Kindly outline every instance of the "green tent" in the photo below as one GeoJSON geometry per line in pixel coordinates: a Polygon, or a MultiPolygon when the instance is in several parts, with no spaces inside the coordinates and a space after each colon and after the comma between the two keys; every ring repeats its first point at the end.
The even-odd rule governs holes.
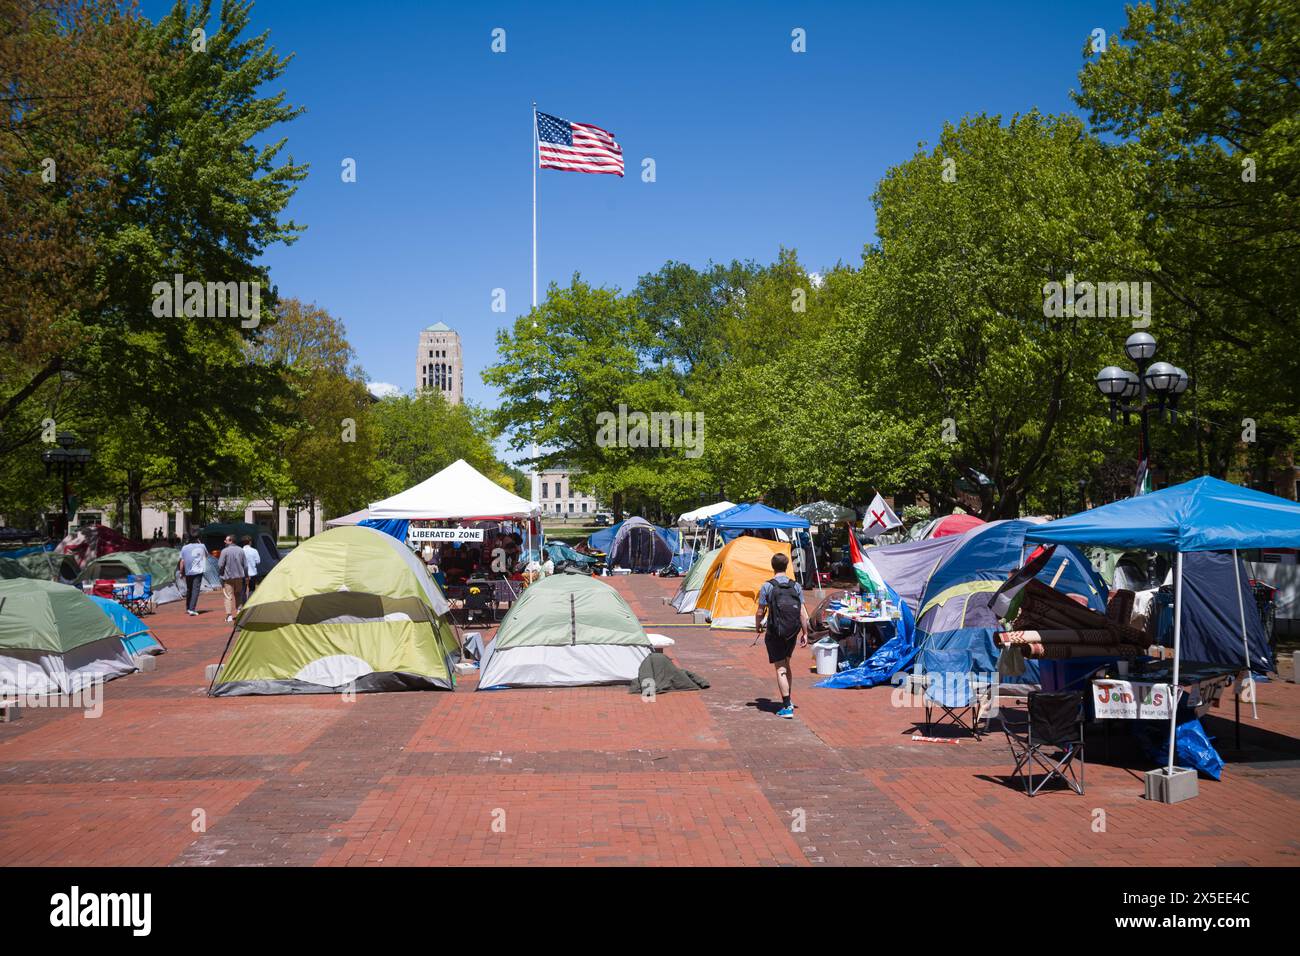
{"type": "Polygon", "coordinates": [[[76,588],[53,582],[24,579],[0,581],[0,698],[17,695],[69,694],[137,670],[123,643],[120,629],[92,600],[76,588]]]}
{"type": "Polygon", "coordinates": [[[528,587],[507,614],[481,662],[479,689],[527,686],[572,686],[616,683],[625,684],[636,679],[640,663],[651,651],[651,644],[636,616],[613,588],[593,576],[562,574],[547,577],[528,587]]]}
{"type": "Polygon", "coordinates": [[[715,560],[723,549],[719,547],[704,553],[694,562],[684,579],[676,594],[670,603],[680,613],[690,613],[695,609],[698,596],[710,571],[713,567],[715,560]]]}
{"type": "Polygon", "coordinates": [[[230,644],[210,693],[214,696],[453,689],[453,656],[459,652],[458,637],[445,616],[450,605],[422,565],[399,540],[369,527],[347,526],[330,529],[304,542],[287,555],[260,584],[238,616],[230,644]]]}

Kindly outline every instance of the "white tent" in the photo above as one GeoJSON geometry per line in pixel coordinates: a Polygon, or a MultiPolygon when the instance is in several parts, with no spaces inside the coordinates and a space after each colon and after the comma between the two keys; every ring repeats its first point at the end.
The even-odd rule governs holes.
{"type": "Polygon", "coordinates": [[[424,481],[389,498],[370,505],[369,518],[373,520],[400,519],[425,520],[474,519],[524,519],[538,512],[539,507],[507,490],[489,479],[463,460],[458,460],[424,481]]]}
{"type": "Polygon", "coordinates": [[[705,519],[737,506],[729,501],[722,501],[693,510],[679,516],[677,523],[681,526],[689,527],[697,525],[705,519]]]}
{"type": "Polygon", "coordinates": [[[360,510],[340,517],[327,520],[324,523],[326,527],[354,526],[369,518],[369,510],[364,508],[360,510]]]}

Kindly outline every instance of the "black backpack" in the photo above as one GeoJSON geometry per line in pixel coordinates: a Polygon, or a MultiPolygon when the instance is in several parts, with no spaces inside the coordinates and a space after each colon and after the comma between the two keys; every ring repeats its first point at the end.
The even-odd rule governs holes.
{"type": "Polygon", "coordinates": [[[797,634],[801,626],[801,616],[802,606],[798,588],[792,580],[779,581],[774,578],[768,582],[772,585],[768,601],[767,629],[770,634],[779,638],[788,639],[797,634]]]}

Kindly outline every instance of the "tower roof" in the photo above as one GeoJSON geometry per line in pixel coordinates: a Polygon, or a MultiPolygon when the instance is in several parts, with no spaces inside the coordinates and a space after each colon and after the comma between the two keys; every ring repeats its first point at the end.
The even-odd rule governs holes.
{"type": "Polygon", "coordinates": [[[427,327],[425,331],[440,332],[445,332],[452,331],[449,326],[440,321],[427,327]]]}

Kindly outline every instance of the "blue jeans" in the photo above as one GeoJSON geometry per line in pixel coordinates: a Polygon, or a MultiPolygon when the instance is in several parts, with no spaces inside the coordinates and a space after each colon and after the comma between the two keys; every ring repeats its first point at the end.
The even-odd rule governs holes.
{"type": "Polygon", "coordinates": [[[197,603],[203,578],[203,574],[196,574],[190,575],[185,575],[186,591],[186,602],[187,610],[191,611],[195,611],[197,607],[197,603]]]}

